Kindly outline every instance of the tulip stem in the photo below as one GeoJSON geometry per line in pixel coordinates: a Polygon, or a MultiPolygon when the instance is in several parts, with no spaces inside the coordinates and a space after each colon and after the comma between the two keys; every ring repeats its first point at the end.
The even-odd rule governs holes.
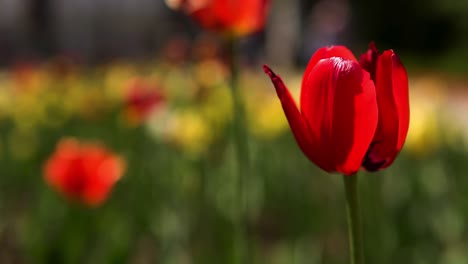
{"type": "Polygon", "coordinates": [[[230,73],[230,84],[233,107],[233,136],[237,166],[237,176],[235,206],[235,211],[233,249],[233,263],[240,264],[249,263],[249,249],[245,219],[245,210],[247,206],[245,202],[244,178],[248,176],[249,170],[249,156],[247,139],[247,133],[245,123],[245,112],[239,88],[239,68],[237,46],[237,39],[234,37],[229,37],[227,44],[227,50],[230,73]]]}
{"type": "Polygon", "coordinates": [[[363,244],[362,227],[360,207],[358,193],[358,179],[357,175],[353,175],[349,176],[345,175],[343,176],[345,188],[346,203],[347,219],[348,226],[349,248],[349,252],[350,264],[364,264],[364,255],[363,244]]]}

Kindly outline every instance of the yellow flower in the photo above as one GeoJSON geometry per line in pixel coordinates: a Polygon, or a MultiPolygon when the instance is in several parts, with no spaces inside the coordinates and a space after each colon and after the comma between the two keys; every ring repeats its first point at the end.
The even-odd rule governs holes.
{"type": "Polygon", "coordinates": [[[447,84],[439,79],[425,77],[414,80],[410,82],[410,102],[411,108],[410,121],[410,125],[405,144],[405,149],[417,155],[420,155],[430,153],[438,148],[442,143],[442,130],[440,116],[442,106],[445,102],[445,96],[444,92],[447,84]]]}
{"type": "Polygon", "coordinates": [[[195,80],[199,85],[207,87],[212,87],[220,84],[227,81],[227,72],[226,68],[219,60],[213,59],[208,59],[202,61],[195,65],[194,72],[194,76],[195,80]]]}
{"type": "Polygon", "coordinates": [[[214,87],[207,89],[207,93],[201,102],[198,102],[197,106],[201,115],[205,118],[216,132],[224,128],[226,124],[232,120],[232,102],[231,93],[228,86],[221,86],[219,87],[214,87]]]}
{"type": "Polygon", "coordinates": [[[135,67],[130,64],[121,63],[117,63],[104,70],[104,81],[103,79],[105,97],[112,101],[121,102],[125,98],[126,92],[126,88],[128,85],[128,81],[133,79],[137,75],[137,71],[135,67]]]}
{"type": "MultiPolygon", "coordinates": [[[[266,79],[252,72],[243,73],[244,78],[242,84],[242,90],[246,105],[248,126],[253,135],[260,138],[271,139],[276,137],[287,131],[289,126],[285,117],[280,103],[277,99],[275,92],[269,85],[266,79]]],[[[291,91],[298,96],[299,89],[291,91]]],[[[300,81],[300,76],[292,79],[300,81]]]]}
{"type": "Polygon", "coordinates": [[[11,98],[13,107],[10,109],[13,121],[18,128],[23,131],[28,130],[32,130],[43,121],[46,117],[45,106],[39,99],[39,95],[31,93],[16,95],[11,98]]]}
{"type": "Polygon", "coordinates": [[[270,139],[280,135],[288,129],[288,124],[283,112],[281,105],[277,98],[272,96],[268,96],[263,98],[263,100],[254,105],[253,109],[250,109],[251,113],[249,116],[249,126],[253,134],[261,138],[270,139]]]}
{"type": "Polygon", "coordinates": [[[195,155],[199,155],[203,153],[211,143],[213,136],[207,123],[205,119],[198,112],[187,110],[178,113],[173,121],[173,124],[171,134],[169,136],[169,140],[182,148],[190,154],[195,155]]]}

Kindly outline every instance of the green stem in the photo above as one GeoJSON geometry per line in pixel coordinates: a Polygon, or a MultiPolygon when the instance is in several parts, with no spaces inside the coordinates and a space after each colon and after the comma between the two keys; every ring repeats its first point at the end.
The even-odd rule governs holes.
{"type": "MultiPolygon", "coordinates": [[[[366,178],[367,196],[364,205],[368,210],[364,216],[364,223],[368,221],[369,225],[366,224],[366,232],[367,230],[366,241],[374,246],[373,250],[367,255],[369,261],[373,263],[387,263],[387,245],[386,241],[382,239],[384,230],[383,214],[382,185],[382,179],[381,175],[375,174],[366,178]],[[378,245],[376,249],[374,245],[378,245]]],[[[367,248],[369,248],[367,244],[367,248]]]]}
{"type": "Polygon", "coordinates": [[[249,254],[244,212],[245,213],[246,206],[244,199],[245,197],[244,182],[245,177],[248,177],[250,164],[249,163],[248,140],[245,122],[245,110],[241,96],[241,92],[239,89],[239,66],[237,54],[237,40],[234,36],[228,39],[227,47],[230,72],[230,84],[233,106],[233,138],[235,147],[237,164],[237,174],[235,215],[237,218],[234,224],[234,239],[233,243],[234,249],[234,263],[240,263],[238,264],[248,263],[249,254]]]}
{"type": "Polygon", "coordinates": [[[358,180],[357,175],[353,175],[349,176],[344,175],[343,177],[344,181],[346,198],[346,202],[347,218],[348,225],[349,247],[350,264],[364,264],[364,256],[362,231],[362,227],[360,207],[358,193],[358,180]]]}
{"type": "Polygon", "coordinates": [[[239,175],[244,175],[240,173],[248,171],[249,164],[248,141],[245,120],[245,110],[240,89],[239,88],[239,65],[237,55],[237,42],[235,38],[230,38],[228,44],[229,63],[230,73],[231,71],[230,80],[231,94],[233,102],[233,123],[234,141],[236,149],[236,153],[239,170],[239,175]]]}

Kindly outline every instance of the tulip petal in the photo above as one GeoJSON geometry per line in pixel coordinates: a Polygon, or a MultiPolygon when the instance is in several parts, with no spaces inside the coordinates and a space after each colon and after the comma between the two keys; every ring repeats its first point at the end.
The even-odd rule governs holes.
{"type": "Polygon", "coordinates": [[[359,61],[360,66],[365,70],[369,72],[372,80],[375,81],[375,77],[377,64],[379,56],[379,53],[374,42],[370,42],[366,53],[361,54],[359,61]]]}
{"type": "Polygon", "coordinates": [[[239,36],[246,35],[261,30],[264,26],[270,0],[252,0],[240,1],[222,0],[212,1],[200,0],[198,1],[187,1],[183,5],[193,19],[207,29],[232,34],[239,36]]]}
{"type": "Polygon", "coordinates": [[[90,205],[96,206],[102,203],[107,197],[111,191],[112,187],[119,179],[122,175],[124,171],[126,166],[124,161],[118,157],[108,153],[102,153],[105,154],[101,157],[97,157],[89,163],[95,163],[94,171],[91,172],[93,176],[93,180],[88,182],[88,186],[83,193],[83,199],[90,205]]]}
{"type": "Polygon", "coordinates": [[[316,149],[328,163],[332,165],[332,170],[348,175],[356,173],[359,169],[375,133],[378,119],[378,111],[374,84],[370,79],[369,73],[362,69],[357,62],[339,56],[320,60],[304,79],[301,96],[301,110],[313,137],[318,139],[316,149]]]}
{"type": "Polygon", "coordinates": [[[369,171],[373,171],[385,168],[392,164],[403,145],[405,141],[409,126],[409,102],[408,79],[406,71],[398,56],[391,50],[386,50],[379,58],[376,73],[376,87],[379,116],[378,126],[373,141],[372,147],[362,165],[369,171]]]}
{"type": "Polygon", "coordinates": [[[278,97],[280,100],[284,111],[292,132],[302,152],[312,161],[324,170],[327,171],[331,171],[331,168],[322,157],[321,153],[316,151],[315,147],[317,140],[313,138],[309,128],[304,118],[301,114],[292,96],[280,77],[273,72],[268,66],[264,65],[263,68],[270,78],[275,87],[278,97]]]}
{"type": "Polygon", "coordinates": [[[70,199],[79,201],[91,206],[96,206],[102,203],[107,197],[116,181],[121,177],[125,169],[125,162],[118,156],[110,152],[100,145],[95,143],[85,143],[72,139],[63,139],[58,145],[55,152],[46,163],[44,167],[44,176],[47,183],[52,187],[70,199]]]}
{"type": "MultiPolygon", "coordinates": [[[[303,76],[301,93],[304,91],[304,84],[310,73],[315,66],[320,60],[333,57],[340,57],[354,61],[358,62],[356,58],[353,54],[346,46],[336,46],[323,47],[317,50],[312,56],[306,68],[303,76]]],[[[302,97],[302,93],[301,98],[300,104],[303,105],[302,97]]]]}
{"type": "Polygon", "coordinates": [[[238,12],[236,16],[236,21],[234,30],[239,34],[243,35],[247,34],[261,30],[264,26],[268,11],[269,4],[270,0],[258,0],[254,1],[252,0],[248,0],[241,3],[237,3],[238,7],[238,12]]]}

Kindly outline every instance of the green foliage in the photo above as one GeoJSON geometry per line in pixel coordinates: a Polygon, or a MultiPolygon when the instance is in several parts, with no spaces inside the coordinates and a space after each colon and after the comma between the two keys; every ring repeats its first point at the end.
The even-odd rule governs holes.
{"type": "MultiPolygon", "coordinates": [[[[237,166],[228,124],[222,127],[215,140],[208,140],[203,151],[196,152],[161,136],[155,137],[154,132],[143,124],[128,127],[122,120],[123,103],[100,98],[92,115],[71,113],[62,118],[54,115],[46,118],[60,118],[59,122],[38,122],[28,130],[21,130],[28,118],[16,120],[14,114],[1,118],[0,126],[0,262],[57,263],[230,263],[233,255],[234,224],[237,218],[235,185],[237,166]],[[56,144],[64,135],[100,141],[126,159],[128,167],[124,176],[116,185],[106,203],[97,208],[89,208],[81,204],[67,200],[47,186],[43,180],[42,165],[53,151],[56,144]]],[[[468,181],[465,177],[467,154],[460,144],[454,144],[458,147],[441,146],[434,151],[424,153],[404,151],[391,168],[375,174],[361,173],[359,177],[363,212],[366,262],[383,264],[398,263],[464,263],[468,260],[466,226],[468,215],[468,181]]],[[[251,176],[244,181],[247,205],[243,215],[246,225],[250,263],[292,263],[345,263],[347,259],[347,237],[344,195],[341,175],[327,175],[310,163],[299,150],[287,127],[273,136],[257,136],[251,131],[247,139],[251,160],[251,176]]],[[[188,98],[183,107],[193,112],[200,103],[188,98]]],[[[223,89],[222,85],[215,84],[216,89],[223,89]]],[[[102,82],[94,79],[90,84],[102,82]]]]}

